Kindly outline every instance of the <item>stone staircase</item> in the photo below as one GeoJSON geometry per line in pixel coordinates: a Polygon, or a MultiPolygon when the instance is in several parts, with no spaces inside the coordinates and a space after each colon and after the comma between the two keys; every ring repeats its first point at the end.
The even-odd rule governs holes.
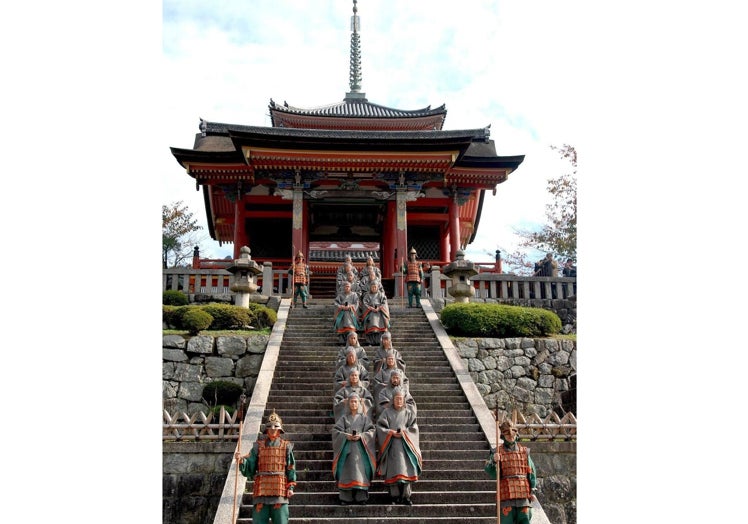
{"type": "MultiPolygon", "coordinates": [[[[264,412],[263,423],[274,408],[282,418],[286,438],[294,443],[298,484],[289,505],[291,523],[311,522],[318,523],[353,522],[390,524],[424,522],[457,523],[496,523],[495,484],[482,470],[489,450],[488,442],[422,309],[400,307],[399,299],[390,301],[393,346],[400,351],[406,363],[411,393],[417,403],[423,470],[420,480],[413,485],[412,506],[390,505],[387,492],[381,480],[376,478],[370,490],[369,504],[365,506],[340,506],[331,468],[333,456],[331,439],[334,360],[339,348],[332,328],[334,307],[330,298],[311,300],[309,309],[297,308],[290,310],[264,412]]],[[[251,523],[252,482],[250,478],[240,504],[237,523],[251,523]]],[[[365,346],[372,357],[376,348],[365,346]]]]}

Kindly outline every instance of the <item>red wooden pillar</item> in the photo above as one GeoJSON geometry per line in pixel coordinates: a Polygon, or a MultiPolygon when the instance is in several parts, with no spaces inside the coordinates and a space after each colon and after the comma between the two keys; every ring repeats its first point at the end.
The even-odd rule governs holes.
{"type": "Polygon", "coordinates": [[[407,241],[407,186],[402,182],[397,188],[395,206],[396,204],[395,214],[396,218],[395,223],[395,260],[395,269],[394,273],[395,277],[395,290],[394,297],[401,297],[404,293],[404,287],[403,276],[401,272],[401,265],[407,261],[408,254],[407,241]]]}
{"type": "Polygon", "coordinates": [[[309,262],[309,255],[310,257],[309,248],[309,224],[308,201],[302,199],[302,230],[301,235],[302,253],[304,253],[305,258],[308,264],[309,262]]]}
{"type": "Polygon", "coordinates": [[[408,257],[407,238],[407,204],[406,200],[407,194],[407,187],[397,188],[396,213],[396,239],[397,261],[397,267],[399,268],[401,263],[406,262],[408,257]]]}
{"type": "Polygon", "coordinates": [[[386,277],[392,277],[398,266],[396,260],[395,251],[397,243],[396,232],[397,206],[395,201],[387,201],[387,207],[384,228],[384,234],[382,240],[381,263],[382,274],[386,277]]]}
{"type": "Polygon", "coordinates": [[[235,202],[234,233],[233,242],[234,246],[233,255],[234,260],[240,258],[240,250],[242,246],[247,245],[249,248],[249,240],[247,237],[246,230],[245,217],[246,211],[244,203],[244,195],[238,196],[235,202]]]}
{"type": "Polygon", "coordinates": [[[447,261],[451,261],[455,258],[450,255],[450,238],[449,225],[442,225],[443,232],[441,240],[441,256],[443,260],[447,261]]]}
{"type": "Polygon", "coordinates": [[[457,195],[455,191],[449,209],[450,231],[450,242],[451,248],[450,257],[450,261],[455,259],[457,255],[457,252],[460,248],[460,234],[459,211],[459,206],[457,202],[457,195]]]}
{"type": "MultiPolygon", "coordinates": [[[[292,261],[296,254],[300,251],[304,252],[304,211],[303,190],[299,187],[295,187],[293,191],[292,233],[292,247],[293,251],[292,256],[292,261]]],[[[308,256],[304,253],[305,258],[308,256]]]]}

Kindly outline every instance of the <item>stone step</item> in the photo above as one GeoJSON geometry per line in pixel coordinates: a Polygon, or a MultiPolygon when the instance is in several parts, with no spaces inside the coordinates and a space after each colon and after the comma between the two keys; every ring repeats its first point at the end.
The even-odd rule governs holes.
{"type": "MultiPolygon", "coordinates": [[[[434,431],[428,431],[421,430],[420,445],[433,448],[438,446],[445,449],[449,448],[452,444],[462,442],[467,445],[474,442],[484,443],[483,439],[477,435],[470,435],[467,431],[453,432],[444,432],[440,426],[434,431]]],[[[302,445],[306,448],[319,445],[319,441],[329,444],[331,441],[331,431],[333,426],[332,417],[329,424],[314,424],[324,429],[319,432],[308,432],[294,431],[298,425],[284,425],[285,430],[284,437],[300,446],[302,445]]],[[[488,449],[486,445],[472,448],[473,449],[488,449]]]]}
{"type": "MultiPolygon", "coordinates": [[[[280,380],[276,386],[279,391],[293,389],[295,385],[304,386],[311,384],[322,384],[332,380],[336,372],[330,368],[327,370],[318,370],[306,372],[299,370],[291,370],[277,369],[275,375],[279,379],[283,379],[282,384],[280,380]]],[[[447,377],[440,375],[435,372],[428,374],[420,374],[420,380],[416,381],[415,378],[419,376],[419,371],[406,369],[405,374],[412,384],[418,382],[423,384],[425,388],[437,390],[453,390],[455,386],[460,386],[455,377],[447,377]]],[[[368,372],[370,382],[373,381],[375,374],[370,369],[368,372]]]]}
{"type": "MultiPolygon", "coordinates": [[[[370,490],[370,503],[365,506],[340,506],[331,468],[333,457],[331,431],[334,421],[332,416],[333,384],[336,357],[342,345],[332,330],[334,311],[331,300],[312,300],[308,309],[298,307],[290,311],[266,408],[265,419],[274,408],[284,420],[285,437],[294,443],[298,470],[296,495],[290,502],[290,522],[330,523],[335,522],[378,522],[391,524],[424,522],[485,523],[496,521],[495,486],[482,469],[489,452],[489,446],[462,390],[421,308],[403,308],[391,303],[393,344],[403,355],[411,392],[417,404],[424,472],[413,487],[413,506],[390,505],[387,488],[379,478],[374,481],[370,490]]],[[[251,495],[245,493],[237,523],[249,524],[251,520],[251,495]]],[[[365,337],[358,335],[370,359],[375,355],[376,347],[365,344],[365,337]]]]}
{"type": "MultiPolygon", "coordinates": [[[[352,519],[348,521],[359,522],[361,518],[368,517],[382,518],[386,514],[386,518],[383,522],[392,522],[392,518],[407,517],[411,519],[416,518],[423,522],[430,521],[432,516],[448,514],[485,517],[493,515],[494,520],[496,516],[496,510],[495,501],[490,503],[444,504],[419,504],[417,494],[412,494],[413,506],[397,505],[374,504],[363,506],[341,506],[336,504],[322,505],[299,505],[289,504],[289,513],[303,513],[304,518],[313,519],[343,518],[352,519]]],[[[251,517],[251,506],[242,506],[239,514],[240,518],[251,517]]]]}
{"type": "MultiPolygon", "coordinates": [[[[482,462],[488,458],[487,450],[422,450],[424,459],[433,460],[463,460],[467,462],[474,461],[482,462]]],[[[329,466],[332,462],[334,453],[332,448],[332,444],[326,447],[304,450],[296,448],[295,452],[296,464],[305,465],[307,461],[327,461],[329,466]]]]}
{"type": "MultiPolygon", "coordinates": [[[[419,408],[418,415],[418,423],[421,428],[425,425],[435,425],[440,427],[448,424],[461,426],[465,424],[474,424],[477,422],[475,418],[472,414],[456,414],[451,416],[424,415],[419,408]]],[[[315,415],[301,415],[294,412],[288,415],[282,417],[285,426],[293,427],[295,428],[302,424],[317,423],[334,423],[333,417],[329,414],[332,410],[332,403],[329,410],[317,410],[315,415]]]]}
{"type": "MultiPolygon", "coordinates": [[[[481,471],[476,471],[474,477],[470,479],[457,479],[427,480],[421,479],[412,486],[420,492],[444,492],[449,493],[462,490],[471,491],[492,491],[495,497],[496,481],[490,479],[481,471]]],[[[337,490],[331,472],[329,479],[317,481],[307,481],[303,485],[299,484],[296,489],[297,493],[335,493],[337,496],[337,490]]],[[[381,480],[375,479],[370,489],[370,493],[381,492],[386,492],[385,488],[381,480]]],[[[247,487],[248,494],[252,492],[251,481],[247,483],[247,487]]]]}
{"type": "MultiPolygon", "coordinates": [[[[486,475],[482,470],[471,469],[451,470],[430,470],[425,463],[426,468],[422,473],[420,477],[421,480],[460,480],[467,479],[471,480],[479,476],[486,475]]],[[[322,481],[331,481],[331,466],[323,470],[301,469],[297,470],[297,482],[322,481]]]]}
{"type": "MultiPolygon", "coordinates": [[[[426,521],[421,517],[399,516],[390,516],[386,512],[385,516],[365,517],[356,516],[352,521],[351,516],[318,518],[294,517],[293,508],[288,520],[289,524],[318,524],[323,523],[338,524],[336,523],[345,524],[359,523],[366,524],[421,524],[424,522],[440,524],[494,524],[498,521],[496,516],[430,516],[426,521]]],[[[251,524],[251,517],[242,518],[241,516],[236,520],[237,524],[251,524]]],[[[353,511],[357,506],[346,506],[353,511]]]]}
{"type": "MultiPolygon", "coordinates": [[[[427,434],[434,432],[442,432],[449,430],[454,432],[465,431],[478,431],[480,428],[479,424],[473,419],[468,418],[435,420],[424,419],[419,416],[418,424],[421,432],[427,434]]],[[[284,428],[287,434],[294,432],[302,432],[306,433],[309,426],[313,424],[315,428],[320,427],[331,430],[335,422],[333,416],[329,415],[318,417],[313,420],[292,416],[282,417],[284,421],[284,428]]],[[[326,433],[327,431],[318,432],[316,433],[326,433]]]]}
{"type": "MultiPolygon", "coordinates": [[[[475,503],[488,504],[495,503],[496,497],[496,490],[473,491],[467,490],[455,482],[455,486],[460,488],[456,491],[425,491],[420,481],[412,485],[412,501],[421,505],[430,504],[434,505],[443,504],[470,504],[475,503]]],[[[330,481],[327,485],[329,489],[325,491],[302,491],[300,485],[296,490],[291,502],[292,506],[298,505],[311,506],[326,506],[339,505],[339,495],[334,482],[330,481]]],[[[368,505],[389,506],[391,502],[388,489],[380,482],[375,481],[369,489],[368,505]]],[[[252,502],[251,492],[244,494],[242,502],[248,505],[252,502]]]]}
{"type": "MultiPolygon", "coordinates": [[[[447,470],[454,471],[470,462],[466,460],[443,460],[426,457],[427,453],[423,451],[424,474],[431,471],[442,470],[447,470]]],[[[332,463],[328,460],[307,460],[303,462],[298,462],[297,466],[312,471],[330,471],[332,463]]],[[[474,462],[482,467],[484,465],[486,457],[484,456],[474,462]]]]}
{"type": "MultiPolygon", "coordinates": [[[[311,409],[323,409],[328,408],[331,404],[332,398],[332,394],[319,398],[315,397],[314,400],[306,399],[289,399],[287,395],[275,394],[268,397],[267,405],[271,411],[274,407],[282,419],[284,414],[293,410],[297,407],[304,410],[311,409]]],[[[456,402],[445,402],[443,398],[436,398],[436,400],[431,400],[427,397],[418,396],[417,400],[415,395],[413,395],[419,409],[438,410],[460,410],[469,409],[471,405],[466,401],[456,402]]]]}
{"type": "MultiPolygon", "coordinates": [[[[397,516],[380,516],[376,517],[355,517],[355,523],[368,524],[420,524],[424,522],[423,517],[397,516]]],[[[488,517],[468,517],[460,516],[456,517],[432,516],[427,519],[427,523],[446,524],[496,524],[496,516],[488,517]]],[[[317,518],[294,517],[292,513],[289,517],[289,524],[319,524],[323,522],[331,524],[352,524],[351,516],[339,517],[328,517],[321,520],[317,518]]],[[[251,524],[251,518],[240,518],[237,518],[237,524],[251,524]]],[[[352,509],[358,506],[353,506],[352,509]]]]}

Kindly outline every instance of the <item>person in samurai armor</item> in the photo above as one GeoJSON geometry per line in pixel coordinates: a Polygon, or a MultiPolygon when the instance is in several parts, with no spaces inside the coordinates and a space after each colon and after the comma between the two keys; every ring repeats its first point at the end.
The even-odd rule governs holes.
{"type": "Polygon", "coordinates": [[[421,307],[420,301],[421,295],[421,282],[423,279],[423,268],[422,263],[416,260],[417,254],[415,248],[411,248],[409,255],[409,261],[403,265],[401,269],[406,278],[408,298],[408,308],[413,307],[413,302],[415,298],[415,307],[421,307]]]}
{"type": "Polygon", "coordinates": [[[253,445],[251,452],[243,457],[238,451],[235,455],[240,471],[245,477],[254,479],[252,498],[253,507],[252,522],[256,524],[287,524],[289,518],[288,501],[293,496],[296,483],[296,470],[292,443],[280,436],[284,432],[281,419],[274,411],[268,418],[264,432],[253,445]]]}
{"type": "Polygon", "coordinates": [[[309,278],[311,274],[308,264],[305,263],[303,254],[299,251],[296,256],[294,262],[287,272],[292,275],[294,289],[293,302],[293,306],[295,306],[298,297],[301,297],[302,304],[304,308],[308,308],[307,303],[309,278]]]}
{"type": "Polygon", "coordinates": [[[501,437],[503,441],[498,450],[492,449],[484,469],[493,480],[500,474],[499,489],[501,508],[500,524],[529,524],[532,516],[531,504],[534,497],[533,492],[536,485],[536,472],[534,464],[529,454],[530,449],[517,442],[518,432],[514,423],[508,420],[500,425],[501,437]]]}

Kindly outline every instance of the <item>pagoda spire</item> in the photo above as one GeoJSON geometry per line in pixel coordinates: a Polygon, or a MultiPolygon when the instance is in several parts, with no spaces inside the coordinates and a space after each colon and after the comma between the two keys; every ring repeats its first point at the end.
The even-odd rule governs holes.
{"type": "Polygon", "coordinates": [[[351,18],[351,32],[350,67],[349,78],[350,92],[346,93],[346,99],[358,99],[366,102],[365,93],[361,92],[361,85],[362,79],[361,66],[360,29],[360,20],[357,14],[357,0],[353,0],[353,15],[351,18]]]}

